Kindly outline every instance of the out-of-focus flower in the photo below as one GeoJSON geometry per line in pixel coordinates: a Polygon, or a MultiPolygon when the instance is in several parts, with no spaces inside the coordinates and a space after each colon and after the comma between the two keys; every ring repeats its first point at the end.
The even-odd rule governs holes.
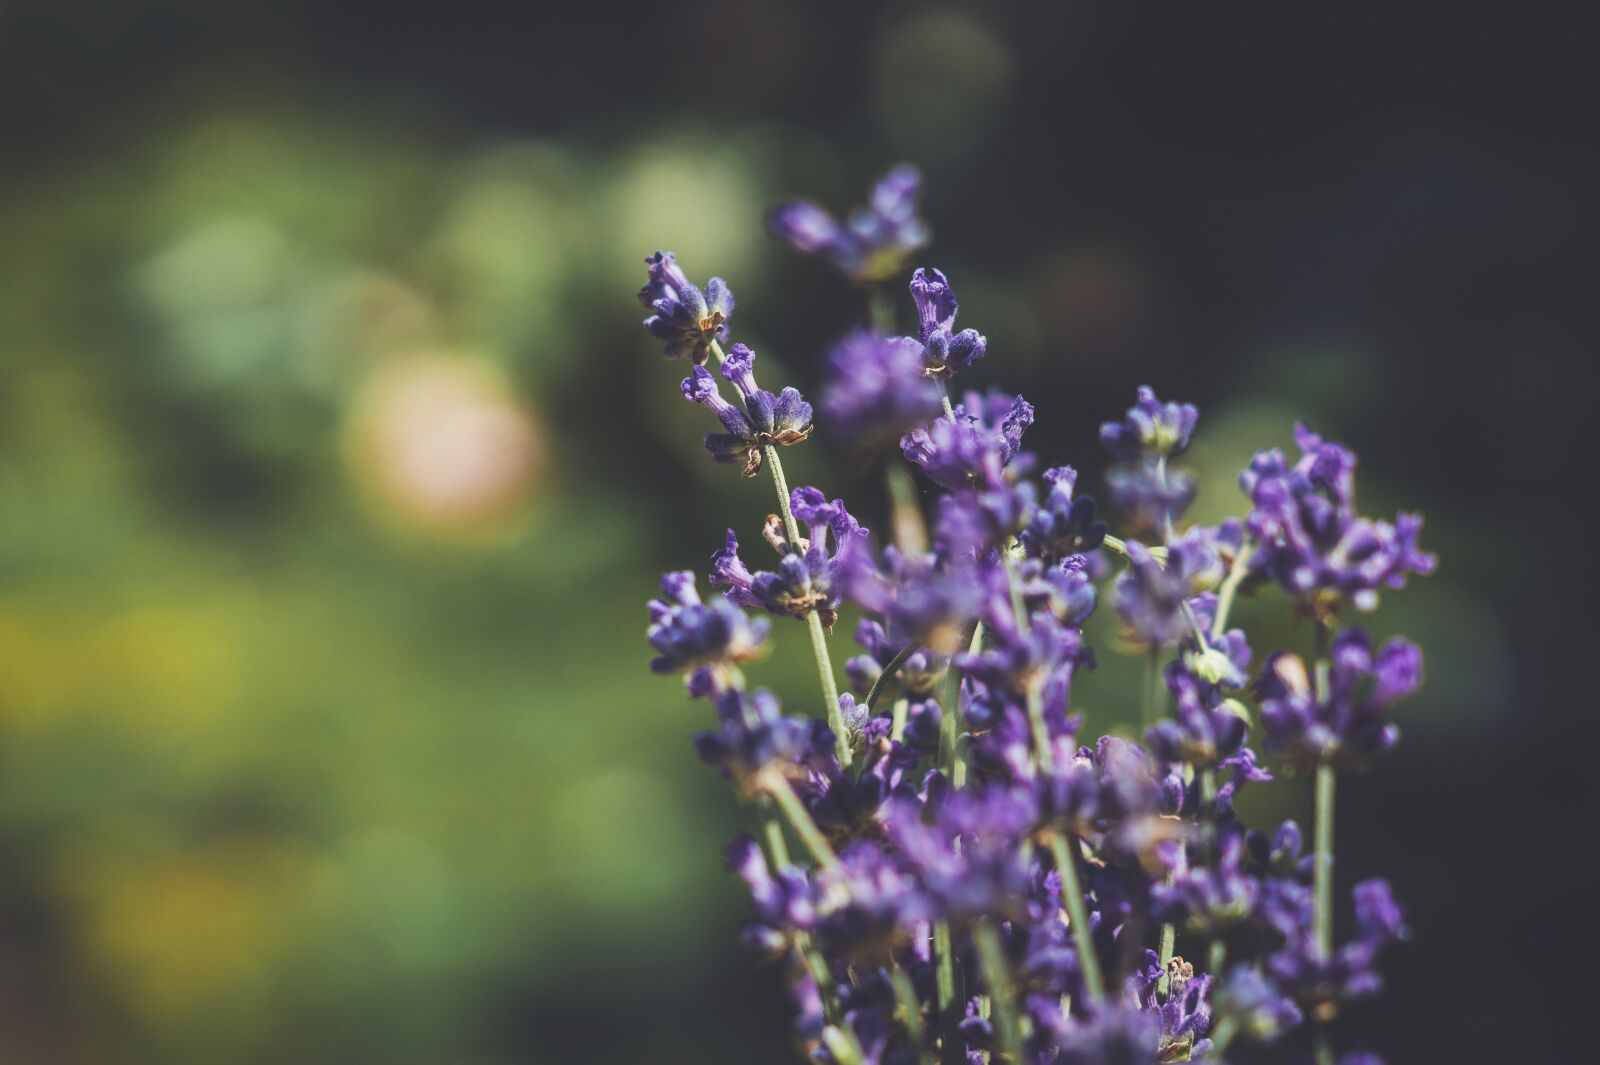
{"type": "Polygon", "coordinates": [[[440,536],[473,538],[513,528],[547,462],[544,438],[532,414],[514,395],[504,375],[488,361],[462,357],[426,356],[395,363],[378,371],[359,394],[346,431],[346,455],[360,481],[384,511],[406,525],[440,536]]]}
{"type": "Polygon", "coordinates": [[[921,347],[913,338],[880,336],[861,329],[846,336],[827,355],[827,379],[822,394],[821,407],[830,429],[859,444],[894,438],[937,415],[941,407],[935,385],[924,374],[921,347]]]}
{"type": "Polygon", "coordinates": [[[1314,692],[1304,661],[1290,653],[1273,655],[1257,685],[1268,749],[1285,754],[1302,767],[1325,763],[1358,768],[1396,746],[1400,729],[1386,718],[1390,704],[1419,687],[1422,679],[1421,651],[1414,643],[1396,638],[1374,652],[1369,635],[1359,628],[1341,630],[1330,643],[1327,691],[1314,692]]]}
{"type": "Polygon", "coordinates": [[[911,255],[926,244],[930,236],[926,225],[916,214],[922,179],[915,168],[904,163],[885,174],[872,189],[869,206],[853,212],[844,223],[823,208],[805,200],[784,203],[769,211],[768,226],[774,236],[799,252],[823,259],[851,280],[863,283],[881,282],[900,274],[911,255]]]}

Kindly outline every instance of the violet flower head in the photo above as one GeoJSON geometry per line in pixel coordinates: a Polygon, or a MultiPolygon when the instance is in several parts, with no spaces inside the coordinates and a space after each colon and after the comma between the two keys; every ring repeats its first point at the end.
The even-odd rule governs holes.
{"type": "Polygon", "coordinates": [[[972,328],[955,330],[958,301],[945,275],[937,269],[929,270],[920,268],[914,272],[910,284],[910,291],[917,310],[924,370],[928,376],[949,377],[979,361],[986,354],[987,339],[972,328]]]}
{"type": "Polygon", "coordinates": [[[1358,627],[1339,631],[1330,645],[1327,691],[1314,694],[1304,661],[1284,652],[1270,658],[1257,686],[1268,750],[1281,752],[1303,768],[1324,763],[1359,769],[1398,744],[1399,728],[1387,719],[1391,703],[1417,689],[1422,681],[1421,651],[1414,643],[1396,637],[1374,652],[1370,637],[1358,627]]]}
{"type": "MultiPolygon", "coordinates": [[[[890,663],[905,647],[910,639],[892,640],[882,624],[875,620],[863,618],[856,628],[855,639],[867,652],[853,657],[846,662],[846,672],[856,690],[864,695],[879,678],[890,663]]],[[[903,660],[893,676],[886,682],[885,691],[890,699],[900,694],[923,698],[932,693],[938,680],[942,677],[950,656],[920,645],[903,660]]]]}
{"type": "Polygon", "coordinates": [[[1146,459],[1163,458],[1180,455],[1188,448],[1198,417],[1197,409],[1192,404],[1162,403],[1149,386],[1139,386],[1136,404],[1128,410],[1122,421],[1102,423],[1100,437],[1103,446],[1120,462],[1133,463],[1146,459]]]}
{"type": "Polygon", "coordinates": [[[1244,833],[1235,830],[1226,832],[1214,863],[1182,869],[1154,888],[1152,895],[1156,917],[1177,924],[1180,932],[1208,937],[1214,937],[1246,921],[1254,912],[1259,892],[1259,882],[1243,870],[1241,863],[1245,852],[1244,833]]]}
{"type": "Polygon", "coordinates": [[[658,673],[683,672],[737,665],[765,656],[764,643],[771,625],[765,619],[751,618],[727,600],[719,598],[708,604],[701,601],[695,586],[695,575],[688,570],[665,574],[661,580],[662,597],[648,602],[651,620],[646,637],[657,655],[651,662],[651,669],[658,673]]]}
{"type": "Polygon", "coordinates": [[[925,376],[921,344],[908,337],[882,337],[868,330],[857,330],[840,341],[827,355],[827,374],[821,402],[822,413],[842,436],[859,444],[900,437],[902,433],[938,415],[941,407],[935,384],[925,376]]]}
{"type": "Polygon", "coordinates": [[[1269,895],[1264,906],[1268,920],[1284,944],[1266,960],[1266,972],[1297,1000],[1306,1013],[1323,1021],[1334,1017],[1339,1002],[1368,997],[1380,991],[1384,982],[1375,965],[1384,948],[1409,937],[1401,909],[1385,880],[1368,880],[1354,886],[1356,926],[1354,937],[1325,956],[1317,945],[1314,930],[1314,911],[1309,890],[1297,885],[1273,885],[1278,889],[1269,895]]]}
{"type": "Polygon", "coordinates": [[[855,538],[841,551],[837,573],[847,598],[883,621],[883,642],[868,650],[885,662],[912,640],[944,657],[962,647],[962,630],[978,608],[982,593],[969,570],[933,553],[906,555],[892,545],[875,552],[867,539],[855,538]]]}
{"type": "Polygon", "coordinates": [[[779,957],[793,942],[795,931],[806,931],[814,927],[816,917],[811,886],[803,870],[792,865],[773,873],[755,840],[747,835],[738,837],[729,844],[724,853],[725,867],[745,882],[750,891],[755,912],[753,921],[746,925],[741,936],[746,945],[771,957],[779,957]]]}
{"type": "Polygon", "coordinates": [[[1156,1061],[1180,1061],[1207,1057],[1212,1045],[1207,1037],[1212,1025],[1211,987],[1214,978],[1210,975],[1196,975],[1192,965],[1176,955],[1167,963],[1168,989],[1165,1002],[1148,1002],[1145,1009],[1155,1012],[1161,1022],[1161,1032],[1156,1061]]]}
{"type": "Polygon", "coordinates": [[[802,486],[791,491],[790,502],[797,524],[807,527],[796,550],[787,543],[780,519],[770,515],[762,535],[780,556],[776,571],[752,572],[739,556],[739,543],[733,530],[728,530],[724,546],[712,555],[711,584],[724,589],[727,599],[740,606],[761,607],[776,615],[803,619],[809,612],[817,611],[825,628],[832,630],[841,596],[840,560],[851,544],[868,534],[848,512],[840,500],[828,501],[818,489],[802,486]]]}
{"type": "Polygon", "coordinates": [[[986,397],[970,391],[961,403],[954,408],[954,419],[942,418],[925,427],[914,429],[902,438],[901,447],[906,459],[922,468],[929,477],[947,489],[956,490],[977,485],[996,485],[1002,480],[1002,472],[1020,450],[1022,435],[1034,419],[1034,407],[1021,397],[991,393],[986,397]]]}
{"type": "Polygon", "coordinates": [[[1193,503],[1199,483],[1190,470],[1169,469],[1154,461],[1146,460],[1135,463],[1108,467],[1105,475],[1111,501],[1115,509],[1123,515],[1129,535],[1157,538],[1193,503]]]}
{"type": "Polygon", "coordinates": [[[1247,527],[1260,544],[1256,564],[1292,595],[1303,598],[1347,599],[1360,611],[1375,609],[1380,588],[1402,588],[1409,574],[1427,575],[1434,570],[1437,558],[1416,546],[1422,523],[1420,515],[1401,512],[1392,523],[1359,517],[1354,510],[1354,453],[1296,424],[1294,436],[1303,456],[1292,467],[1278,449],[1258,453],[1240,477],[1240,484],[1253,503],[1247,527]]]}
{"type": "Polygon", "coordinates": [[[726,431],[706,435],[704,445],[716,461],[743,464],[742,475],[753,478],[762,467],[765,447],[776,445],[789,446],[805,440],[812,430],[812,408],[795,388],[786,387],[777,395],[758,387],[753,372],[754,352],[743,344],[733,344],[722,366],[723,377],[734,385],[741,398],[742,408],[724,399],[713,376],[702,366],[696,365],[689,376],[680,383],[680,390],[686,399],[704,405],[718,417],[726,431]]]}
{"type": "Polygon", "coordinates": [[[1020,538],[1028,557],[1059,561],[1094,550],[1102,544],[1107,530],[1105,522],[1096,520],[1094,499],[1089,496],[1073,496],[1077,473],[1071,466],[1064,466],[1046,470],[1043,475],[1051,487],[1020,538]]]}
{"type": "Polygon", "coordinates": [[[1217,1018],[1231,1020],[1241,1037],[1258,1043],[1271,1044],[1301,1024],[1304,1015],[1294,1001],[1258,970],[1246,965],[1235,965],[1213,993],[1214,1009],[1217,1018]]]}
{"type": "Polygon", "coordinates": [[[1203,529],[1193,529],[1168,546],[1164,563],[1142,544],[1132,540],[1127,542],[1129,568],[1118,578],[1115,589],[1115,605],[1132,633],[1140,642],[1154,647],[1174,644],[1192,628],[1183,611],[1184,601],[1215,585],[1224,574],[1213,545],[1203,529]]]}
{"type": "Polygon", "coordinates": [[[824,722],[806,717],[783,715],[776,697],[762,688],[748,694],[730,687],[713,700],[721,723],[718,730],[698,733],[693,739],[700,758],[748,790],[759,790],[758,775],[767,769],[787,775],[827,774],[837,771],[832,732],[824,722]]]}
{"type": "Polygon", "coordinates": [[[931,234],[916,212],[922,183],[918,170],[904,163],[885,174],[872,189],[869,206],[856,210],[843,222],[816,204],[802,200],[779,204],[768,213],[767,222],[772,235],[801,253],[823,259],[855,283],[884,282],[900,273],[910,256],[926,244],[931,234]]]}
{"type": "Polygon", "coordinates": [[[665,358],[689,357],[697,364],[706,362],[712,342],[724,343],[728,337],[728,323],[734,311],[734,296],[722,278],[712,278],[703,290],[691,283],[676,263],[672,253],[659,251],[646,259],[648,281],[638,294],[641,302],[655,313],[643,321],[645,330],[662,342],[661,355],[665,358]]]}
{"type": "Polygon", "coordinates": [[[1146,744],[1157,758],[1170,762],[1180,762],[1204,769],[1226,764],[1241,749],[1248,734],[1248,714],[1243,705],[1232,699],[1218,699],[1209,703],[1194,676],[1179,668],[1173,668],[1167,673],[1167,687],[1175,697],[1174,717],[1157,722],[1146,731],[1146,744]]]}
{"type": "Polygon", "coordinates": [[[1126,1005],[1109,1005],[1063,1026],[1052,1065],[1150,1065],[1158,1060],[1164,1032],[1163,1018],[1154,1010],[1137,1009],[1126,1005]]]}

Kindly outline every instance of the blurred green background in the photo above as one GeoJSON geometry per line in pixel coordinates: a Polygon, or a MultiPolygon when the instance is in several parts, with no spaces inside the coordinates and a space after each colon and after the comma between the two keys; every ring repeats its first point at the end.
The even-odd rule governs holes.
{"type": "MultiPolygon", "coordinates": [[[[753,541],[770,489],[705,460],[700,417],[638,326],[643,255],[671,248],[693,277],[726,276],[740,299],[735,333],[764,354],[764,382],[813,388],[825,343],[864,316],[862,297],[766,240],[761,211],[795,193],[851,207],[876,172],[904,157],[925,167],[933,249],[992,348],[976,380],[1021,390],[1040,408],[1031,446],[1099,486],[1094,432],[1144,381],[1200,405],[1201,520],[1239,510],[1234,473],[1302,416],[1361,450],[1363,509],[1424,508],[1441,575],[1388,598],[1375,629],[1408,632],[1428,649],[1429,687],[1401,713],[1408,744],[1380,776],[1350,785],[1341,828],[1345,876],[1391,874],[1414,907],[1419,939],[1397,963],[1395,997],[1367,1017],[1396,1060],[1487,1060],[1557,1012],[1541,984],[1506,989],[1503,1008],[1523,1021],[1457,1031],[1439,965],[1523,965],[1524,948],[1479,920],[1486,887],[1461,889],[1460,854],[1516,823],[1531,848],[1562,835],[1460,789],[1493,749],[1502,773],[1522,771],[1529,715],[1560,695],[1524,622],[1560,623],[1534,596],[1554,562],[1505,563],[1526,511],[1554,476],[1521,454],[1527,415],[1579,341],[1560,309],[1584,231],[1564,211],[1583,174],[1548,111],[1503,128],[1506,82],[1474,83],[1495,31],[1469,22],[1450,56],[1428,53],[1429,22],[1329,25],[1310,43],[1289,22],[1120,14],[1113,7],[790,7],[764,2],[542,13],[193,4],[0,6],[0,972],[0,1057],[9,1062],[558,1062],[783,1060],[787,1011],[778,978],[733,943],[746,907],[719,854],[743,818],[687,743],[705,711],[645,669],[644,604],[661,569],[703,565],[728,524],[753,541]]],[[[823,432],[787,458],[793,483],[818,483],[879,525],[877,475],[833,451],[823,432]]],[[[1101,628],[1102,666],[1076,693],[1097,732],[1133,722],[1138,661],[1119,657],[1101,628]]],[[[795,702],[812,699],[804,641],[780,623],[778,652],[756,675],[795,702]]],[[[1249,812],[1263,821],[1303,810],[1303,785],[1262,788],[1249,812]]],[[[1269,640],[1304,641],[1265,600],[1242,611],[1269,640]]],[[[1558,852],[1544,902],[1573,888],[1558,852]]],[[[851,654],[849,617],[834,635],[836,662],[851,654]]]]}

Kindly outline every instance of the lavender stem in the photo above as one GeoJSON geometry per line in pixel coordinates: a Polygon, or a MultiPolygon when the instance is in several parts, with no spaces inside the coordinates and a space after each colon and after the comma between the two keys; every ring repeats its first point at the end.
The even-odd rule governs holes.
{"type": "Polygon", "coordinates": [[[1061,890],[1077,948],[1086,991],[1091,1002],[1099,1004],[1105,997],[1105,987],[1090,928],[1084,894],[1076,863],[1077,839],[1072,834],[1054,834],[1051,838],[1051,847],[1061,884],[1061,890]]]}
{"type": "MultiPolygon", "coordinates": [[[[820,615],[814,608],[805,616],[823,693],[828,721],[835,737],[836,754],[842,768],[848,768],[851,763],[850,741],[839,707],[839,695],[820,615]]],[[[766,463],[770,469],[777,494],[786,538],[791,550],[799,551],[800,536],[790,503],[790,492],[776,446],[768,444],[764,449],[766,463]]]]}

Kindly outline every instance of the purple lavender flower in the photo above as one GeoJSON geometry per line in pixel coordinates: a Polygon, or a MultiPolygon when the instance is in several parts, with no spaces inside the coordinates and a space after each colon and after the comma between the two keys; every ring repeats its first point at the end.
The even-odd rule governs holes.
{"type": "Polygon", "coordinates": [[[716,731],[698,733],[693,739],[700,758],[749,791],[760,791],[759,775],[767,769],[789,775],[825,774],[837,771],[832,732],[824,722],[804,717],[782,715],[777,698],[762,688],[748,694],[729,687],[713,699],[721,725],[716,731]]]}
{"type": "Polygon", "coordinates": [[[1037,811],[1030,795],[1022,791],[989,789],[951,791],[926,818],[923,809],[910,799],[890,802],[885,818],[889,837],[923,883],[931,906],[939,916],[970,916],[1014,910],[1028,884],[1028,873],[1019,844],[1024,835],[1037,820],[1037,811]]]}
{"type": "Polygon", "coordinates": [[[922,178],[915,168],[903,163],[885,174],[872,189],[869,206],[855,211],[843,223],[818,205],[804,200],[782,203],[768,212],[768,228],[776,238],[798,251],[825,260],[851,280],[862,284],[883,281],[900,273],[910,255],[928,243],[929,230],[916,213],[922,178]]]}
{"type": "Polygon", "coordinates": [[[822,413],[842,436],[861,444],[894,438],[938,415],[941,406],[935,384],[925,376],[921,344],[909,337],[882,337],[868,330],[857,330],[840,341],[827,355],[827,381],[822,396],[822,413]]]}
{"type": "Polygon", "coordinates": [[[910,291],[917,310],[924,372],[930,376],[949,377],[974,364],[985,355],[987,339],[972,328],[955,331],[958,301],[945,275],[939,270],[919,269],[914,272],[910,285],[910,291]]]}
{"type": "Polygon", "coordinates": [[[1310,1016],[1326,1022],[1336,1015],[1339,1002],[1369,997],[1382,989],[1382,978],[1375,965],[1384,947],[1407,938],[1410,932],[1404,925],[1402,912],[1385,881],[1371,880],[1354,886],[1356,925],[1355,936],[1326,956],[1318,949],[1314,932],[1314,910],[1309,889],[1297,884],[1274,883],[1263,907],[1272,926],[1283,939],[1283,945],[1265,961],[1268,974],[1294,996],[1310,1016]]]}
{"type": "Polygon", "coordinates": [[[1139,386],[1136,404],[1127,411],[1122,422],[1104,422],[1100,429],[1100,439],[1105,449],[1121,462],[1134,463],[1147,459],[1163,458],[1182,454],[1188,448],[1199,414],[1193,405],[1159,401],[1153,389],[1148,386],[1139,386]]]}
{"type": "Polygon", "coordinates": [[[1356,516],[1354,500],[1355,454],[1297,424],[1294,437],[1303,455],[1292,468],[1278,449],[1258,453],[1240,477],[1240,485],[1254,503],[1247,527],[1260,544],[1256,564],[1295,597],[1346,597],[1358,610],[1369,611],[1376,607],[1380,587],[1402,588],[1409,574],[1429,575],[1436,567],[1436,558],[1416,546],[1422,522],[1420,515],[1400,513],[1393,523],[1356,516]]]}
{"type": "Polygon", "coordinates": [[[1180,762],[1203,769],[1226,764],[1242,747],[1248,733],[1247,710],[1235,700],[1218,698],[1208,700],[1200,683],[1188,672],[1175,664],[1166,674],[1167,688],[1175,697],[1174,717],[1157,722],[1146,731],[1146,744],[1157,758],[1170,762],[1180,762]]]}
{"type": "Polygon", "coordinates": [[[1043,475],[1050,487],[1043,502],[1019,537],[1029,557],[1058,561],[1084,554],[1100,546],[1106,534],[1106,523],[1095,520],[1095,502],[1091,496],[1073,496],[1078,472],[1069,465],[1046,470],[1043,475]]]}
{"type": "Polygon", "coordinates": [[[910,929],[926,919],[930,909],[911,876],[891,854],[874,842],[857,842],[840,853],[838,867],[819,876],[818,941],[830,957],[844,957],[859,965],[885,965],[893,950],[908,944],[910,929]]]}
{"type": "Polygon", "coordinates": [[[746,945],[771,957],[778,957],[792,945],[795,930],[805,931],[814,927],[816,919],[812,888],[803,870],[792,865],[773,873],[755,840],[747,835],[734,839],[725,850],[725,866],[745,882],[750,891],[755,910],[755,919],[744,928],[742,937],[746,945]]]}
{"type": "Polygon", "coordinates": [[[1154,1010],[1145,1010],[1121,1005],[1106,1007],[1063,1027],[1052,1065],[1149,1065],[1157,1061],[1165,1031],[1162,1017],[1154,1010]]]}
{"type": "Polygon", "coordinates": [[[857,537],[841,549],[836,573],[847,597],[883,620],[885,638],[894,648],[889,657],[912,640],[945,656],[963,646],[963,630],[978,607],[980,592],[970,573],[933,554],[905,555],[892,545],[874,553],[868,540],[857,537]]]}
{"type": "Polygon", "coordinates": [[[1254,911],[1259,893],[1259,882],[1240,867],[1245,851],[1243,832],[1234,830],[1224,832],[1214,864],[1182,868],[1164,883],[1156,885],[1152,894],[1155,914],[1159,919],[1177,924],[1181,932],[1212,938],[1246,921],[1254,911]]]}
{"type": "Polygon", "coordinates": [[[797,522],[808,529],[796,551],[786,541],[780,520],[774,515],[769,518],[762,534],[780,555],[777,571],[751,572],[739,556],[739,543],[733,530],[728,530],[725,545],[712,555],[711,584],[724,589],[726,597],[737,605],[763,608],[776,615],[802,619],[815,609],[828,630],[835,624],[841,591],[839,576],[842,558],[852,542],[865,538],[867,533],[846,510],[841,500],[828,501],[818,489],[802,486],[791,491],[791,509],[797,522]]]}
{"type": "Polygon", "coordinates": [[[1136,536],[1158,536],[1186,510],[1197,494],[1197,480],[1186,470],[1164,468],[1151,460],[1136,463],[1109,467],[1105,476],[1112,504],[1124,516],[1129,534],[1136,536]]]}
{"type": "Polygon", "coordinates": [[[752,619],[723,598],[704,605],[700,599],[691,570],[664,574],[661,584],[663,598],[650,600],[648,604],[651,620],[647,635],[650,644],[658,653],[651,663],[651,669],[659,674],[704,669],[717,671],[765,656],[764,643],[771,625],[764,619],[752,619]]]}
{"type": "Polygon", "coordinates": [[[1149,646],[1172,645],[1192,629],[1182,610],[1185,600],[1216,584],[1223,575],[1222,565],[1205,530],[1193,529],[1168,546],[1164,563],[1139,541],[1127,541],[1129,566],[1116,583],[1115,605],[1135,638],[1149,646]]]}
{"type": "Polygon", "coordinates": [[[1212,1013],[1210,994],[1213,977],[1209,975],[1196,975],[1193,966],[1179,957],[1173,957],[1168,964],[1168,988],[1165,1002],[1146,1002],[1146,1010],[1155,1012],[1161,1023],[1161,1034],[1155,1061],[1179,1061],[1206,1057],[1211,1047],[1211,1041],[1205,1037],[1211,1029],[1212,1013]]]}
{"type": "Polygon", "coordinates": [[[1262,831],[1252,829],[1246,835],[1246,847],[1251,859],[1267,875],[1309,883],[1313,872],[1313,857],[1303,852],[1304,840],[1302,830],[1294,820],[1285,820],[1270,838],[1262,831]]]}
{"type": "MultiPolygon", "coordinates": [[[[892,640],[881,623],[870,619],[862,619],[856,628],[855,639],[868,653],[852,657],[846,664],[846,672],[856,690],[864,695],[879,678],[890,663],[905,647],[909,640],[892,640]]],[[[884,691],[890,698],[902,693],[918,697],[925,697],[932,692],[948,663],[948,656],[919,645],[901,664],[886,684],[884,691]]]]}
{"type": "Polygon", "coordinates": [[[1260,1043],[1270,1044],[1301,1024],[1303,1015],[1293,1000],[1256,969],[1246,965],[1235,965],[1212,995],[1216,1017],[1232,1021],[1241,1037],[1260,1043]]]}
{"type": "Polygon", "coordinates": [[[722,367],[723,376],[737,388],[743,404],[742,410],[724,399],[712,375],[703,366],[695,365],[690,376],[681,381],[680,390],[686,399],[704,405],[714,413],[723,424],[725,432],[708,434],[703,443],[717,462],[743,462],[743,476],[754,477],[762,466],[765,448],[774,445],[792,445],[805,440],[812,430],[812,408],[795,388],[786,387],[777,395],[759,388],[752,373],[755,353],[742,344],[734,344],[722,367]]]}
{"type": "Polygon", "coordinates": [[[954,408],[955,419],[939,419],[926,427],[915,429],[902,438],[901,447],[906,458],[923,469],[928,476],[943,487],[953,490],[966,488],[976,484],[995,485],[1002,482],[1002,471],[1020,451],[1022,435],[1034,419],[1034,408],[1020,396],[1008,396],[995,393],[984,396],[969,391],[962,403],[954,408]]]}
{"type": "Polygon", "coordinates": [[[1359,628],[1340,630],[1330,646],[1327,691],[1315,696],[1303,661],[1285,652],[1271,657],[1257,685],[1268,749],[1284,753],[1300,767],[1326,763],[1357,768],[1393,748],[1399,739],[1399,728],[1387,720],[1388,706],[1421,685],[1421,651],[1416,645],[1396,637],[1374,653],[1369,635],[1359,628]]]}
{"type": "Polygon", "coordinates": [[[721,278],[712,278],[702,290],[690,282],[676,263],[672,253],[659,251],[647,259],[648,281],[638,294],[642,304],[656,313],[643,321],[645,329],[662,342],[661,355],[665,358],[689,357],[697,364],[706,362],[712,341],[725,342],[728,336],[728,324],[734,309],[734,296],[721,278]]]}

